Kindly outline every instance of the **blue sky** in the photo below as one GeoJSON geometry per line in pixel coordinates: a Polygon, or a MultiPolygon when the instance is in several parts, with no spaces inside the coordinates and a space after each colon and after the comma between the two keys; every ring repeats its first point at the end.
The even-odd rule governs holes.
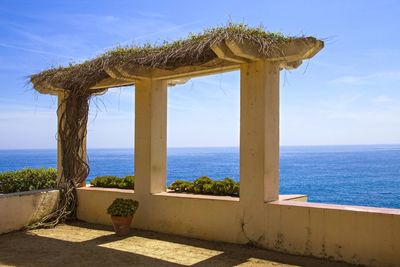
{"type": "MultiPolygon", "coordinates": [[[[310,35],[325,39],[325,47],[318,55],[295,70],[281,73],[281,145],[383,144],[400,143],[400,38],[398,27],[400,23],[400,3],[396,1],[193,1],[116,1],[35,1],[3,0],[0,9],[0,149],[25,148],[56,148],[56,98],[35,93],[27,83],[27,76],[52,66],[81,61],[99,54],[116,45],[139,44],[146,42],[159,43],[165,40],[172,40],[211,26],[225,24],[230,20],[256,26],[262,24],[268,31],[277,31],[294,35],[310,35]]],[[[239,142],[239,73],[232,73],[193,79],[184,85],[169,89],[168,120],[168,146],[173,147],[214,146],[237,146],[239,142]]],[[[94,100],[98,107],[93,102],[88,130],[88,146],[92,148],[99,147],[133,147],[133,87],[111,89],[106,95],[94,100]]]]}

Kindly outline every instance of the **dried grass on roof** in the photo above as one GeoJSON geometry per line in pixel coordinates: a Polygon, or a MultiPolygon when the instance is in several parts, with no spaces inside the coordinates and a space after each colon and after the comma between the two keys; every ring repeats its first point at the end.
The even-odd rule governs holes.
{"type": "Polygon", "coordinates": [[[184,66],[198,66],[217,58],[216,54],[212,51],[211,46],[222,42],[228,40],[239,42],[247,41],[255,45],[258,49],[260,53],[266,57],[280,56],[282,48],[291,40],[296,37],[285,36],[279,33],[273,33],[264,31],[262,27],[253,28],[243,24],[236,24],[230,23],[226,26],[208,29],[198,34],[190,34],[188,38],[179,40],[172,42],[165,42],[160,45],[153,45],[149,44],[138,46],[117,47],[101,55],[94,59],[86,61],[80,64],[72,64],[66,67],[56,67],[31,76],[31,81],[34,85],[41,84],[50,84],[54,87],[70,90],[74,88],[86,89],[91,87],[102,80],[108,77],[104,69],[108,66],[124,65],[129,64],[130,68],[155,68],[172,70],[184,66]]]}

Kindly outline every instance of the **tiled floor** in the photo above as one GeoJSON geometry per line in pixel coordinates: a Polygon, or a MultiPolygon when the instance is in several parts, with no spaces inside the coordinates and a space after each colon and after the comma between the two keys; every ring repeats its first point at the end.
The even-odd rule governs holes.
{"type": "Polygon", "coordinates": [[[122,238],[115,235],[110,227],[81,223],[69,225],[61,225],[53,229],[43,229],[24,232],[23,231],[0,235],[0,266],[39,266],[43,267],[52,266],[178,266],[311,266],[338,267],[351,266],[345,264],[325,261],[317,259],[283,254],[246,246],[236,245],[218,242],[210,242],[145,231],[133,230],[130,236],[122,238]]]}

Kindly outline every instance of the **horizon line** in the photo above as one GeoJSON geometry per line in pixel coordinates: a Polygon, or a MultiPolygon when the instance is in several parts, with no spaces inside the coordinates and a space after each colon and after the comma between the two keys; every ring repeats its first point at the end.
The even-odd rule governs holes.
{"type": "MultiPolygon", "coordinates": [[[[315,144],[309,145],[311,144],[301,145],[280,145],[281,149],[283,147],[340,147],[349,146],[347,147],[354,146],[396,146],[400,145],[400,143],[382,143],[380,144],[315,144]]],[[[167,147],[167,149],[191,149],[212,148],[240,148],[240,146],[173,146],[171,147],[167,147]]],[[[57,148],[0,148],[0,151],[11,150],[57,150],[57,148]]],[[[109,150],[122,149],[134,149],[134,147],[88,147],[87,150],[98,150],[102,149],[104,150],[111,149],[109,150]]]]}

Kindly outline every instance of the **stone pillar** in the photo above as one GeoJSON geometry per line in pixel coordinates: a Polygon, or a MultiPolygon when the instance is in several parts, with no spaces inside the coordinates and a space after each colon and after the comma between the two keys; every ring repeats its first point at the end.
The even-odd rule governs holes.
{"type": "Polygon", "coordinates": [[[63,153],[59,134],[59,129],[64,126],[62,125],[61,124],[61,117],[62,115],[65,111],[66,106],[65,101],[68,96],[68,92],[63,91],[58,93],[58,98],[57,119],[57,166],[58,180],[62,180],[63,178],[63,174],[62,157],[63,153]]]}
{"type": "MultiPolygon", "coordinates": [[[[61,144],[60,137],[58,132],[60,127],[64,127],[64,125],[60,125],[61,123],[61,117],[64,113],[67,108],[66,102],[65,102],[68,97],[69,93],[70,92],[64,91],[58,93],[58,98],[57,121],[57,167],[58,179],[62,179],[63,173],[63,169],[62,162],[63,152],[61,144]]],[[[87,158],[87,147],[86,143],[87,137],[86,138],[87,131],[87,127],[85,127],[81,129],[82,130],[78,133],[81,137],[82,135],[84,136],[83,145],[80,147],[78,152],[86,162],[87,158]]],[[[82,187],[86,186],[86,182],[84,181],[78,186],[82,187]]]]}
{"type": "Polygon", "coordinates": [[[241,65],[240,74],[241,95],[240,122],[240,200],[243,211],[243,221],[247,236],[251,237],[252,241],[256,241],[262,237],[263,229],[263,220],[262,216],[265,202],[273,201],[279,199],[279,64],[260,60],[250,63],[241,65]]]}
{"type": "MultiPolygon", "coordinates": [[[[81,147],[79,149],[79,154],[82,158],[87,164],[87,125],[81,129],[79,133],[78,132],[79,136],[83,136],[83,143],[81,147]]],[[[79,185],[79,187],[86,187],[86,180],[79,185]]]]}
{"type": "Polygon", "coordinates": [[[167,82],[155,80],[140,80],[135,83],[135,175],[136,179],[135,186],[135,193],[142,195],[147,195],[166,191],[166,178],[167,170],[166,166],[167,160],[167,141],[166,137],[167,133],[167,82]]]}

